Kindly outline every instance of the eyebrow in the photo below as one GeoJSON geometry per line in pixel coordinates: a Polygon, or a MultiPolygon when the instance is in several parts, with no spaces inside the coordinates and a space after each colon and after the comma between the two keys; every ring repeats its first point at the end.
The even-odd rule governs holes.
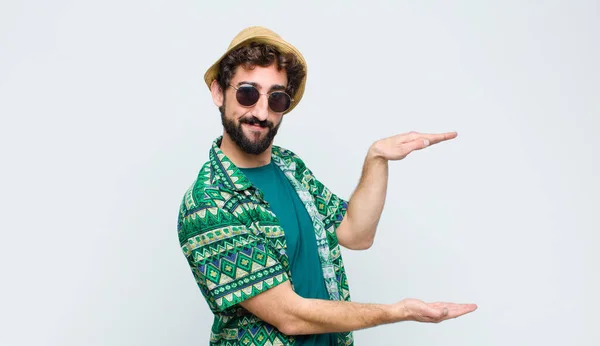
{"type": "MultiPolygon", "coordinates": [[[[246,81],[242,81],[238,83],[237,82],[237,87],[241,86],[242,85],[251,85],[255,87],[260,90],[262,88],[258,83],[246,81]]],[[[274,91],[286,90],[286,87],[283,85],[275,84],[270,87],[269,92],[274,91]]]]}

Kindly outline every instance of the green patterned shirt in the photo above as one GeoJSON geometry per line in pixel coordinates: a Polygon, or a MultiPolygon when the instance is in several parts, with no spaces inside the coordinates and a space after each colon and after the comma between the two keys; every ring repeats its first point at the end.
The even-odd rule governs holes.
{"type": "MultiPolygon", "coordinates": [[[[286,335],[241,307],[239,303],[286,281],[293,285],[284,232],[261,192],[253,186],[240,170],[229,160],[219,148],[222,136],[214,141],[209,153],[209,161],[203,165],[196,180],[183,197],[178,217],[178,233],[180,245],[195,279],[215,318],[211,330],[210,345],[294,345],[294,337],[286,335]]],[[[347,210],[348,203],[334,194],[316,179],[300,158],[292,152],[274,145],[271,158],[288,178],[304,204],[312,220],[323,276],[330,300],[350,301],[347,279],[335,230],[341,222],[347,210]]],[[[353,345],[353,336],[351,332],[337,334],[338,345],[353,345]]]]}

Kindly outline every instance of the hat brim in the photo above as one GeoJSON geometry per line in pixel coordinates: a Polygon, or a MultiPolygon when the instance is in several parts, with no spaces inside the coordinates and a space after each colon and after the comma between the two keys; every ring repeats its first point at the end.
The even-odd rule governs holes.
{"type": "Polygon", "coordinates": [[[223,58],[227,56],[229,53],[238,48],[253,42],[268,44],[274,46],[282,53],[291,53],[295,55],[303,66],[305,74],[300,83],[294,95],[292,95],[292,101],[289,109],[282,114],[286,114],[292,111],[303,97],[307,75],[307,65],[305,60],[301,53],[295,47],[283,40],[275,38],[271,36],[253,36],[238,43],[228,48],[228,50],[205,72],[204,79],[210,91],[212,81],[216,79],[219,69],[219,65],[223,58]]]}

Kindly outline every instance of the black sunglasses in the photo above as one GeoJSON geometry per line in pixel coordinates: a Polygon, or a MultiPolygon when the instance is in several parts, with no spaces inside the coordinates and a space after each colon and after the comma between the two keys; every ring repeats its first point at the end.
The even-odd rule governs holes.
{"type": "Polygon", "coordinates": [[[252,107],[257,103],[261,95],[268,95],[268,105],[271,110],[279,113],[284,112],[289,109],[293,100],[288,94],[283,91],[274,91],[261,94],[257,88],[251,85],[246,84],[239,87],[229,85],[236,90],[236,98],[239,104],[246,107],[252,107]]]}

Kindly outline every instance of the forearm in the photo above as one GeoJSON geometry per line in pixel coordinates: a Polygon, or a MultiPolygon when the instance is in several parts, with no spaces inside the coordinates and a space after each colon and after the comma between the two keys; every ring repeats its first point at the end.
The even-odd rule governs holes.
{"type": "Polygon", "coordinates": [[[388,177],[388,161],[379,156],[375,144],[370,149],[365,159],[359,184],[350,199],[346,216],[348,225],[353,236],[367,242],[372,242],[383,210],[387,191],[388,177]]]}
{"type": "Polygon", "coordinates": [[[298,335],[345,332],[359,330],[385,324],[397,322],[406,319],[404,311],[400,311],[392,305],[374,304],[368,304],[340,301],[333,301],[313,299],[302,299],[300,303],[296,305],[290,313],[291,317],[283,327],[287,335],[298,335]]]}
{"type": "Polygon", "coordinates": [[[419,300],[413,299],[405,299],[392,304],[371,304],[303,298],[293,291],[290,282],[286,281],[282,283],[240,303],[242,307],[262,320],[270,324],[286,335],[303,335],[347,332],[403,321],[415,321],[438,322],[444,319],[453,318],[475,310],[478,306],[471,304],[435,303],[427,304],[419,300]]]}

